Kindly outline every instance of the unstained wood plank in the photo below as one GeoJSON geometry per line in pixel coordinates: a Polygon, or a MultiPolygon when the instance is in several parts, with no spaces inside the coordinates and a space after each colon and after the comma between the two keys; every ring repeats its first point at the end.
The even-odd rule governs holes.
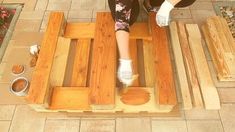
{"type": "Polygon", "coordinates": [[[195,65],[198,78],[201,87],[202,95],[204,100],[205,108],[208,109],[220,109],[220,102],[217,90],[212,80],[207,62],[203,49],[201,41],[201,35],[198,26],[195,24],[186,24],[186,28],[189,36],[188,37],[190,46],[194,60],[195,65]]]}
{"type": "Polygon", "coordinates": [[[190,92],[191,90],[188,83],[187,79],[186,72],[184,64],[183,56],[179,40],[178,32],[176,22],[171,22],[170,25],[171,43],[172,43],[173,51],[175,59],[174,59],[175,61],[177,72],[178,77],[179,81],[180,88],[183,102],[183,108],[186,109],[192,109],[192,103],[191,96],[190,92]]]}

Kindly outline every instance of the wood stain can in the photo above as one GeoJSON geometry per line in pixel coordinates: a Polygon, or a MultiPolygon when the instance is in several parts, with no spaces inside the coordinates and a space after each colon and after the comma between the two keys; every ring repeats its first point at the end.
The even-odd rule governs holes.
{"type": "Polygon", "coordinates": [[[19,77],[15,79],[14,79],[11,84],[10,87],[10,91],[14,94],[18,96],[26,96],[28,92],[29,83],[27,79],[24,77],[19,77]]]}

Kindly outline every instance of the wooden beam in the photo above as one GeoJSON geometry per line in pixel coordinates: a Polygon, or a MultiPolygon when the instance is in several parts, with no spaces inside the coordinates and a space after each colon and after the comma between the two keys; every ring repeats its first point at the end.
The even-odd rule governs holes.
{"type": "Polygon", "coordinates": [[[207,109],[220,109],[220,102],[217,90],[212,80],[210,73],[205,55],[203,49],[201,41],[201,35],[198,26],[195,24],[186,24],[186,28],[188,32],[188,37],[190,46],[194,60],[195,65],[197,74],[201,88],[202,94],[204,101],[206,110],[207,109]]]}
{"type": "Polygon", "coordinates": [[[49,108],[49,109],[54,110],[90,110],[89,97],[89,88],[85,87],[56,87],[53,89],[53,93],[51,99],[51,104],[49,108]]]}
{"type": "Polygon", "coordinates": [[[92,52],[91,73],[89,87],[90,85],[91,91],[90,96],[90,100],[93,109],[111,109],[113,108],[115,104],[116,74],[116,53],[117,47],[116,43],[114,27],[113,21],[110,13],[106,13],[101,12],[97,13],[96,24],[95,35],[93,47],[92,52]]]}
{"type": "Polygon", "coordinates": [[[183,104],[183,108],[186,109],[192,109],[192,102],[191,98],[190,89],[187,79],[186,72],[184,64],[183,56],[179,40],[178,34],[177,30],[178,31],[177,27],[176,22],[171,22],[170,25],[171,43],[173,48],[174,58],[176,66],[177,73],[179,81],[180,88],[182,97],[183,104]]]}
{"type": "MultiPolygon", "coordinates": [[[[64,37],[74,39],[81,39],[94,38],[95,32],[95,23],[68,23],[66,27],[66,28],[65,32],[64,37]]],[[[151,37],[149,31],[148,24],[146,23],[134,23],[130,28],[130,39],[142,39],[151,40],[151,37]]],[[[111,21],[113,24],[114,26],[113,20],[111,21]]]]}
{"type": "Polygon", "coordinates": [[[61,12],[52,12],[50,15],[47,29],[44,36],[41,46],[40,54],[39,55],[37,62],[37,64],[33,73],[31,83],[28,94],[26,98],[29,103],[40,104],[47,104],[48,99],[47,99],[51,91],[50,84],[50,75],[52,67],[52,63],[53,61],[57,43],[59,35],[63,34],[63,33],[65,21],[64,18],[64,14],[61,12]]]}
{"type": "Polygon", "coordinates": [[[191,86],[193,98],[193,103],[195,107],[203,108],[203,102],[201,94],[201,92],[197,76],[195,68],[195,66],[192,55],[190,49],[186,32],[185,28],[184,23],[180,22],[178,22],[178,32],[180,44],[183,55],[184,62],[187,75],[190,86],[191,86]]]}
{"type": "Polygon", "coordinates": [[[63,85],[65,73],[66,69],[67,61],[69,53],[70,45],[71,40],[67,38],[59,37],[55,53],[54,57],[53,64],[51,72],[50,80],[51,84],[51,86],[61,86],[63,85]]]}
{"type": "Polygon", "coordinates": [[[85,87],[87,84],[88,67],[89,63],[90,50],[91,44],[91,40],[89,39],[79,39],[77,42],[76,46],[75,57],[74,62],[72,75],[71,80],[71,84],[69,85],[73,87],[76,86],[81,86],[85,87]]]}
{"type": "Polygon", "coordinates": [[[149,18],[150,25],[152,36],[152,42],[154,46],[155,52],[155,59],[154,59],[156,71],[156,84],[155,89],[156,102],[161,106],[175,106],[177,103],[176,95],[176,91],[174,81],[172,67],[169,50],[168,40],[166,30],[164,27],[162,28],[156,25],[155,16],[156,15],[155,13],[151,13],[149,18]]]}

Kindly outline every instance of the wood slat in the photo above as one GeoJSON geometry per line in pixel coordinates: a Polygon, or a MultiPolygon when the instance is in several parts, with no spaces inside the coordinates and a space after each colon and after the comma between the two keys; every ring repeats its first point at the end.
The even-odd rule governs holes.
{"type": "Polygon", "coordinates": [[[89,85],[91,89],[90,97],[90,101],[93,109],[111,109],[114,107],[115,101],[115,96],[116,72],[116,51],[117,49],[115,36],[114,25],[112,21],[112,18],[110,13],[105,13],[99,12],[101,13],[97,13],[96,24],[94,43],[92,51],[91,73],[90,79],[90,83],[89,85]]]}
{"type": "Polygon", "coordinates": [[[189,83],[191,87],[192,91],[193,99],[193,103],[195,107],[197,107],[202,108],[204,104],[202,99],[201,92],[197,76],[195,68],[195,66],[192,55],[190,49],[186,32],[184,24],[182,22],[178,22],[178,32],[180,44],[183,55],[185,67],[189,83]]]}
{"type": "MultiPolygon", "coordinates": [[[[66,27],[66,28],[65,32],[64,37],[73,39],[88,38],[94,38],[95,34],[95,23],[68,23],[66,27]]],[[[149,31],[148,24],[146,23],[134,23],[130,28],[130,39],[144,39],[151,40],[151,37],[149,31]]],[[[112,22],[113,24],[113,20],[109,22],[112,22]]]]}
{"type": "Polygon", "coordinates": [[[51,91],[50,86],[50,75],[55,52],[58,39],[58,36],[61,35],[64,27],[64,14],[61,12],[54,12],[50,14],[50,15],[47,29],[44,36],[41,46],[41,48],[40,52],[35,69],[32,76],[32,79],[28,94],[26,98],[29,102],[29,103],[42,104],[47,103],[47,99],[50,92],[51,91]]]}
{"type": "Polygon", "coordinates": [[[51,81],[51,86],[61,86],[63,85],[65,73],[66,69],[67,61],[69,53],[70,45],[71,40],[67,38],[59,37],[55,53],[54,57],[53,64],[51,72],[51,78],[50,83],[51,81]]]}
{"type": "Polygon", "coordinates": [[[154,46],[155,52],[155,58],[156,78],[155,94],[156,98],[156,102],[161,106],[163,105],[167,106],[167,105],[171,106],[175,106],[177,103],[176,95],[176,91],[174,81],[172,67],[169,50],[168,40],[165,27],[164,29],[156,25],[155,16],[156,15],[155,13],[151,13],[149,19],[152,35],[152,42],[154,46]]]}
{"type": "Polygon", "coordinates": [[[76,46],[75,57],[74,62],[72,75],[71,80],[71,84],[69,85],[73,87],[76,86],[81,86],[85,87],[87,84],[87,78],[88,72],[89,60],[90,50],[91,44],[90,46],[91,40],[89,39],[79,39],[77,42],[76,46]]]}
{"type": "MultiPolygon", "coordinates": [[[[137,44],[135,39],[130,39],[129,46],[130,51],[130,55],[132,62],[133,72],[134,74],[138,74],[138,61],[137,48],[137,44]]],[[[136,79],[135,80],[131,86],[139,86],[140,82],[139,84],[139,77],[136,79]]]]}
{"type": "Polygon", "coordinates": [[[49,108],[49,109],[54,110],[88,110],[90,109],[89,100],[89,88],[85,87],[56,87],[53,89],[53,93],[51,99],[51,104],[49,108]]]}
{"type": "Polygon", "coordinates": [[[177,27],[176,22],[171,22],[170,25],[171,43],[172,44],[176,67],[178,77],[179,81],[180,88],[183,102],[183,108],[186,109],[192,109],[192,103],[190,91],[191,90],[188,83],[187,79],[186,72],[184,64],[183,56],[179,40],[178,34],[177,30],[178,31],[177,27]]]}
{"type": "Polygon", "coordinates": [[[201,88],[202,94],[204,101],[206,110],[207,109],[220,109],[220,102],[217,90],[212,80],[209,69],[206,59],[203,49],[201,41],[201,35],[198,26],[195,24],[186,24],[186,28],[189,36],[188,37],[190,46],[194,60],[195,65],[198,78],[201,88]]]}

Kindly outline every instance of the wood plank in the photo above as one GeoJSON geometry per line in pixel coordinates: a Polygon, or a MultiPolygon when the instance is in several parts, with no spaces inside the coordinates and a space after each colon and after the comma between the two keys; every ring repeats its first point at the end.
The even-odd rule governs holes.
{"type": "Polygon", "coordinates": [[[188,32],[188,37],[190,46],[194,60],[195,65],[198,78],[201,88],[202,94],[204,101],[206,110],[207,109],[220,109],[220,102],[217,90],[212,80],[209,69],[206,59],[203,49],[201,41],[201,35],[198,26],[195,24],[186,24],[186,28],[188,32]]]}
{"type": "MultiPolygon", "coordinates": [[[[137,48],[137,44],[135,39],[130,39],[129,45],[130,53],[130,57],[132,61],[133,72],[135,74],[133,75],[138,74],[138,61],[137,48]]],[[[139,77],[136,79],[135,80],[131,86],[138,86],[140,85],[139,81],[139,77]]]]}
{"type": "MultiPolygon", "coordinates": [[[[94,38],[95,32],[95,23],[68,23],[66,27],[66,28],[65,32],[64,37],[73,39],[77,39],[84,38],[82,39],[90,38],[94,38]]],[[[144,39],[151,40],[151,37],[149,31],[148,24],[146,23],[134,23],[130,28],[130,39],[144,39]]],[[[113,21],[114,20],[110,21],[113,22],[113,21]]]]}
{"type": "Polygon", "coordinates": [[[146,86],[150,87],[154,87],[155,83],[156,74],[154,73],[156,72],[154,66],[155,65],[154,62],[154,58],[155,52],[153,44],[152,45],[151,41],[147,40],[143,40],[143,48],[144,62],[145,78],[146,86]]]}
{"type": "Polygon", "coordinates": [[[175,106],[177,103],[176,95],[176,91],[174,81],[172,67],[169,50],[168,40],[165,27],[164,29],[156,25],[155,16],[156,15],[155,13],[151,13],[149,19],[152,35],[152,42],[156,51],[154,62],[155,62],[156,74],[156,83],[155,90],[156,102],[161,106],[167,106],[167,105],[171,106],[175,106]]]}
{"type": "Polygon", "coordinates": [[[55,52],[58,39],[58,36],[61,35],[64,27],[64,14],[61,12],[54,12],[50,14],[48,26],[46,31],[41,45],[41,49],[35,69],[32,76],[32,79],[28,94],[26,98],[29,102],[29,103],[42,104],[47,103],[47,98],[51,90],[50,87],[50,75],[55,52]]]}
{"type": "Polygon", "coordinates": [[[191,93],[191,88],[189,86],[187,79],[186,72],[184,64],[183,56],[179,40],[177,27],[176,22],[172,22],[171,21],[170,26],[171,42],[172,44],[176,67],[178,79],[179,79],[179,82],[181,93],[183,104],[183,108],[186,109],[192,109],[192,103],[191,96],[190,91],[191,93]]]}
{"type": "Polygon", "coordinates": [[[51,77],[50,75],[51,81],[50,79],[51,85],[52,86],[61,86],[63,85],[65,73],[66,69],[67,61],[69,53],[70,45],[71,40],[67,38],[59,37],[55,53],[54,57],[53,64],[51,72],[51,77]]]}
{"type": "Polygon", "coordinates": [[[49,108],[49,109],[54,110],[68,110],[66,109],[75,110],[88,110],[90,109],[89,100],[89,88],[85,87],[55,87],[53,90],[52,98],[51,100],[51,104],[49,108]]]}
{"type": "Polygon", "coordinates": [[[193,103],[195,107],[197,107],[202,108],[204,104],[202,99],[201,92],[197,76],[195,68],[195,66],[192,55],[190,50],[187,36],[184,24],[180,22],[178,22],[178,31],[179,39],[181,47],[181,48],[183,55],[185,67],[189,83],[191,87],[193,96],[193,103]]]}
{"type": "Polygon", "coordinates": [[[70,86],[74,87],[75,86],[81,86],[85,87],[87,84],[88,67],[90,51],[90,47],[91,40],[89,39],[80,39],[77,41],[76,48],[74,63],[70,86]]]}
{"type": "Polygon", "coordinates": [[[106,13],[101,12],[97,13],[95,34],[94,43],[92,51],[91,73],[89,87],[90,85],[91,91],[90,96],[90,100],[93,109],[111,109],[113,108],[115,103],[116,75],[116,63],[117,49],[115,36],[114,25],[112,21],[112,18],[110,13],[106,13]]]}

